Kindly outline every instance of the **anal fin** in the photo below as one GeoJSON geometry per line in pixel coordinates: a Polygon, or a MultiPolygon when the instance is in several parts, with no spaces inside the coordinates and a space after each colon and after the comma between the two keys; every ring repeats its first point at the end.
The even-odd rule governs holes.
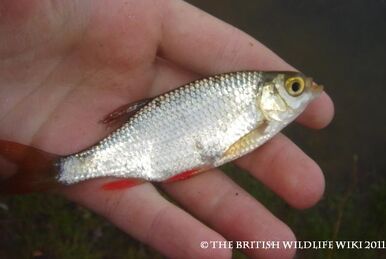
{"type": "Polygon", "coordinates": [[[120,179],[118,180],[112,181],[102,185],[102,189],[105,190],[118,190],[130,188],[143,183],[144,182],[140,180],[130,179],[120,179]]]}

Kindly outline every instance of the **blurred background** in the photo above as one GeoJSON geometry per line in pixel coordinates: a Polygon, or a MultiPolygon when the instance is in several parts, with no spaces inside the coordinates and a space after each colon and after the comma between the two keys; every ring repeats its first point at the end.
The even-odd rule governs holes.
{"type": "MultiPolygon", "coordinates": [[[[310,130],[293,124],[285,131],[288,136],[319,163],[326,176],[326,192],[320,203],[313,208],[301,211],[291,208],[262,185],[253,180],[245,173],[231,165],[226,166],[226,172],[294,230],[298,240],[386,240],[386,117],[386,0],[367,1],[359,0],[346,1],[320,0],[309,1],[305,0],[292,1],[280,0],[190,0],[191,3],[247,32],[273,50],[286,61],[324,85],[335,103],[336,111],[335,119],[329,127],[320,131],[310,130]]],[[[27,197],[0,198],[0,258],[163,258],[154,251],[130,238],[102,219],[86,210],[59,197],[48,197],[41,195],[32,195],[27,197]]],[[[386,250],[303,250],[297,252],[297,258],[386,258],[386,250]]],[[[240,252],[235,251],[234,258],[245,258],[240,252]]]]}

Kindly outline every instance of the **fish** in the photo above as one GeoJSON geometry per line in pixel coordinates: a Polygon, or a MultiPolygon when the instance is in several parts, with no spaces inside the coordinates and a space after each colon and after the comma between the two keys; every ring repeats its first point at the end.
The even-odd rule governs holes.
{"type": "Polygon", "coordinates": [[[0,190],[17,193],[35,191],[42,191],[52,188],[53,184],[62,186],[75,184],[95,178],[112,177],[117,179],[101,186],[106,190],[112,190],[131,187],[143,182],[172,182],[186,179],[244,156],[264,144],[300,115],[311,101],[318,97],[324,87],[315,83],[313,79],[295,71],[239,71],[215,75],[194,81],[158,96],[138,101],[117,110],[105,117],[102,123],[109,123],[123,116],[128,116],[127,120],[117,129],[94,145],[82,151],[62,157],[31,147],[17,143],[0,140],[0,155],[19,166],[18,173],[0,182],[0,190]]]}

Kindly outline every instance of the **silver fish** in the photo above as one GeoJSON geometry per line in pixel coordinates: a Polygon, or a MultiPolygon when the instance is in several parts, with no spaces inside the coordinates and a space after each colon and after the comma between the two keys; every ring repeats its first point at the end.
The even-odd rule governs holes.
{"type": "Polygon", "coordinates": [[[59,159],[57,163],[58,170],[57,181],[64,184],[71,184],[93,178],[110,176],[124,178],[131,178],[158,182],[170,179],[184,172],[199,172],[216,167],[245,155],[266,142],[297,117],[304,110],[308,103],[318,96],[323,87],[316,84],[309,78],[298,72],[274,72],[246,71],[221,74],[195,81],[150,100],[121,127],[97,144],[82,152],[59,159]]]}

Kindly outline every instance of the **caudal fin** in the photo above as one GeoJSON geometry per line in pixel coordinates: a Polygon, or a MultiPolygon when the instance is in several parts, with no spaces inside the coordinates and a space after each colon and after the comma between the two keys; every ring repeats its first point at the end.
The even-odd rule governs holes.
{"type": "Polygon", "coordinates": [[[51,154],[30,146],[4,140],[0,140],[0,158],[17,167],[10,177],[2,179],[2,175],[6,175],[2,168],[0,168],[0,194],[16,194],[45,191],[59,186],[55,180],[56,173],[55,162],[58,157],[58,155],[51,154]]]}

